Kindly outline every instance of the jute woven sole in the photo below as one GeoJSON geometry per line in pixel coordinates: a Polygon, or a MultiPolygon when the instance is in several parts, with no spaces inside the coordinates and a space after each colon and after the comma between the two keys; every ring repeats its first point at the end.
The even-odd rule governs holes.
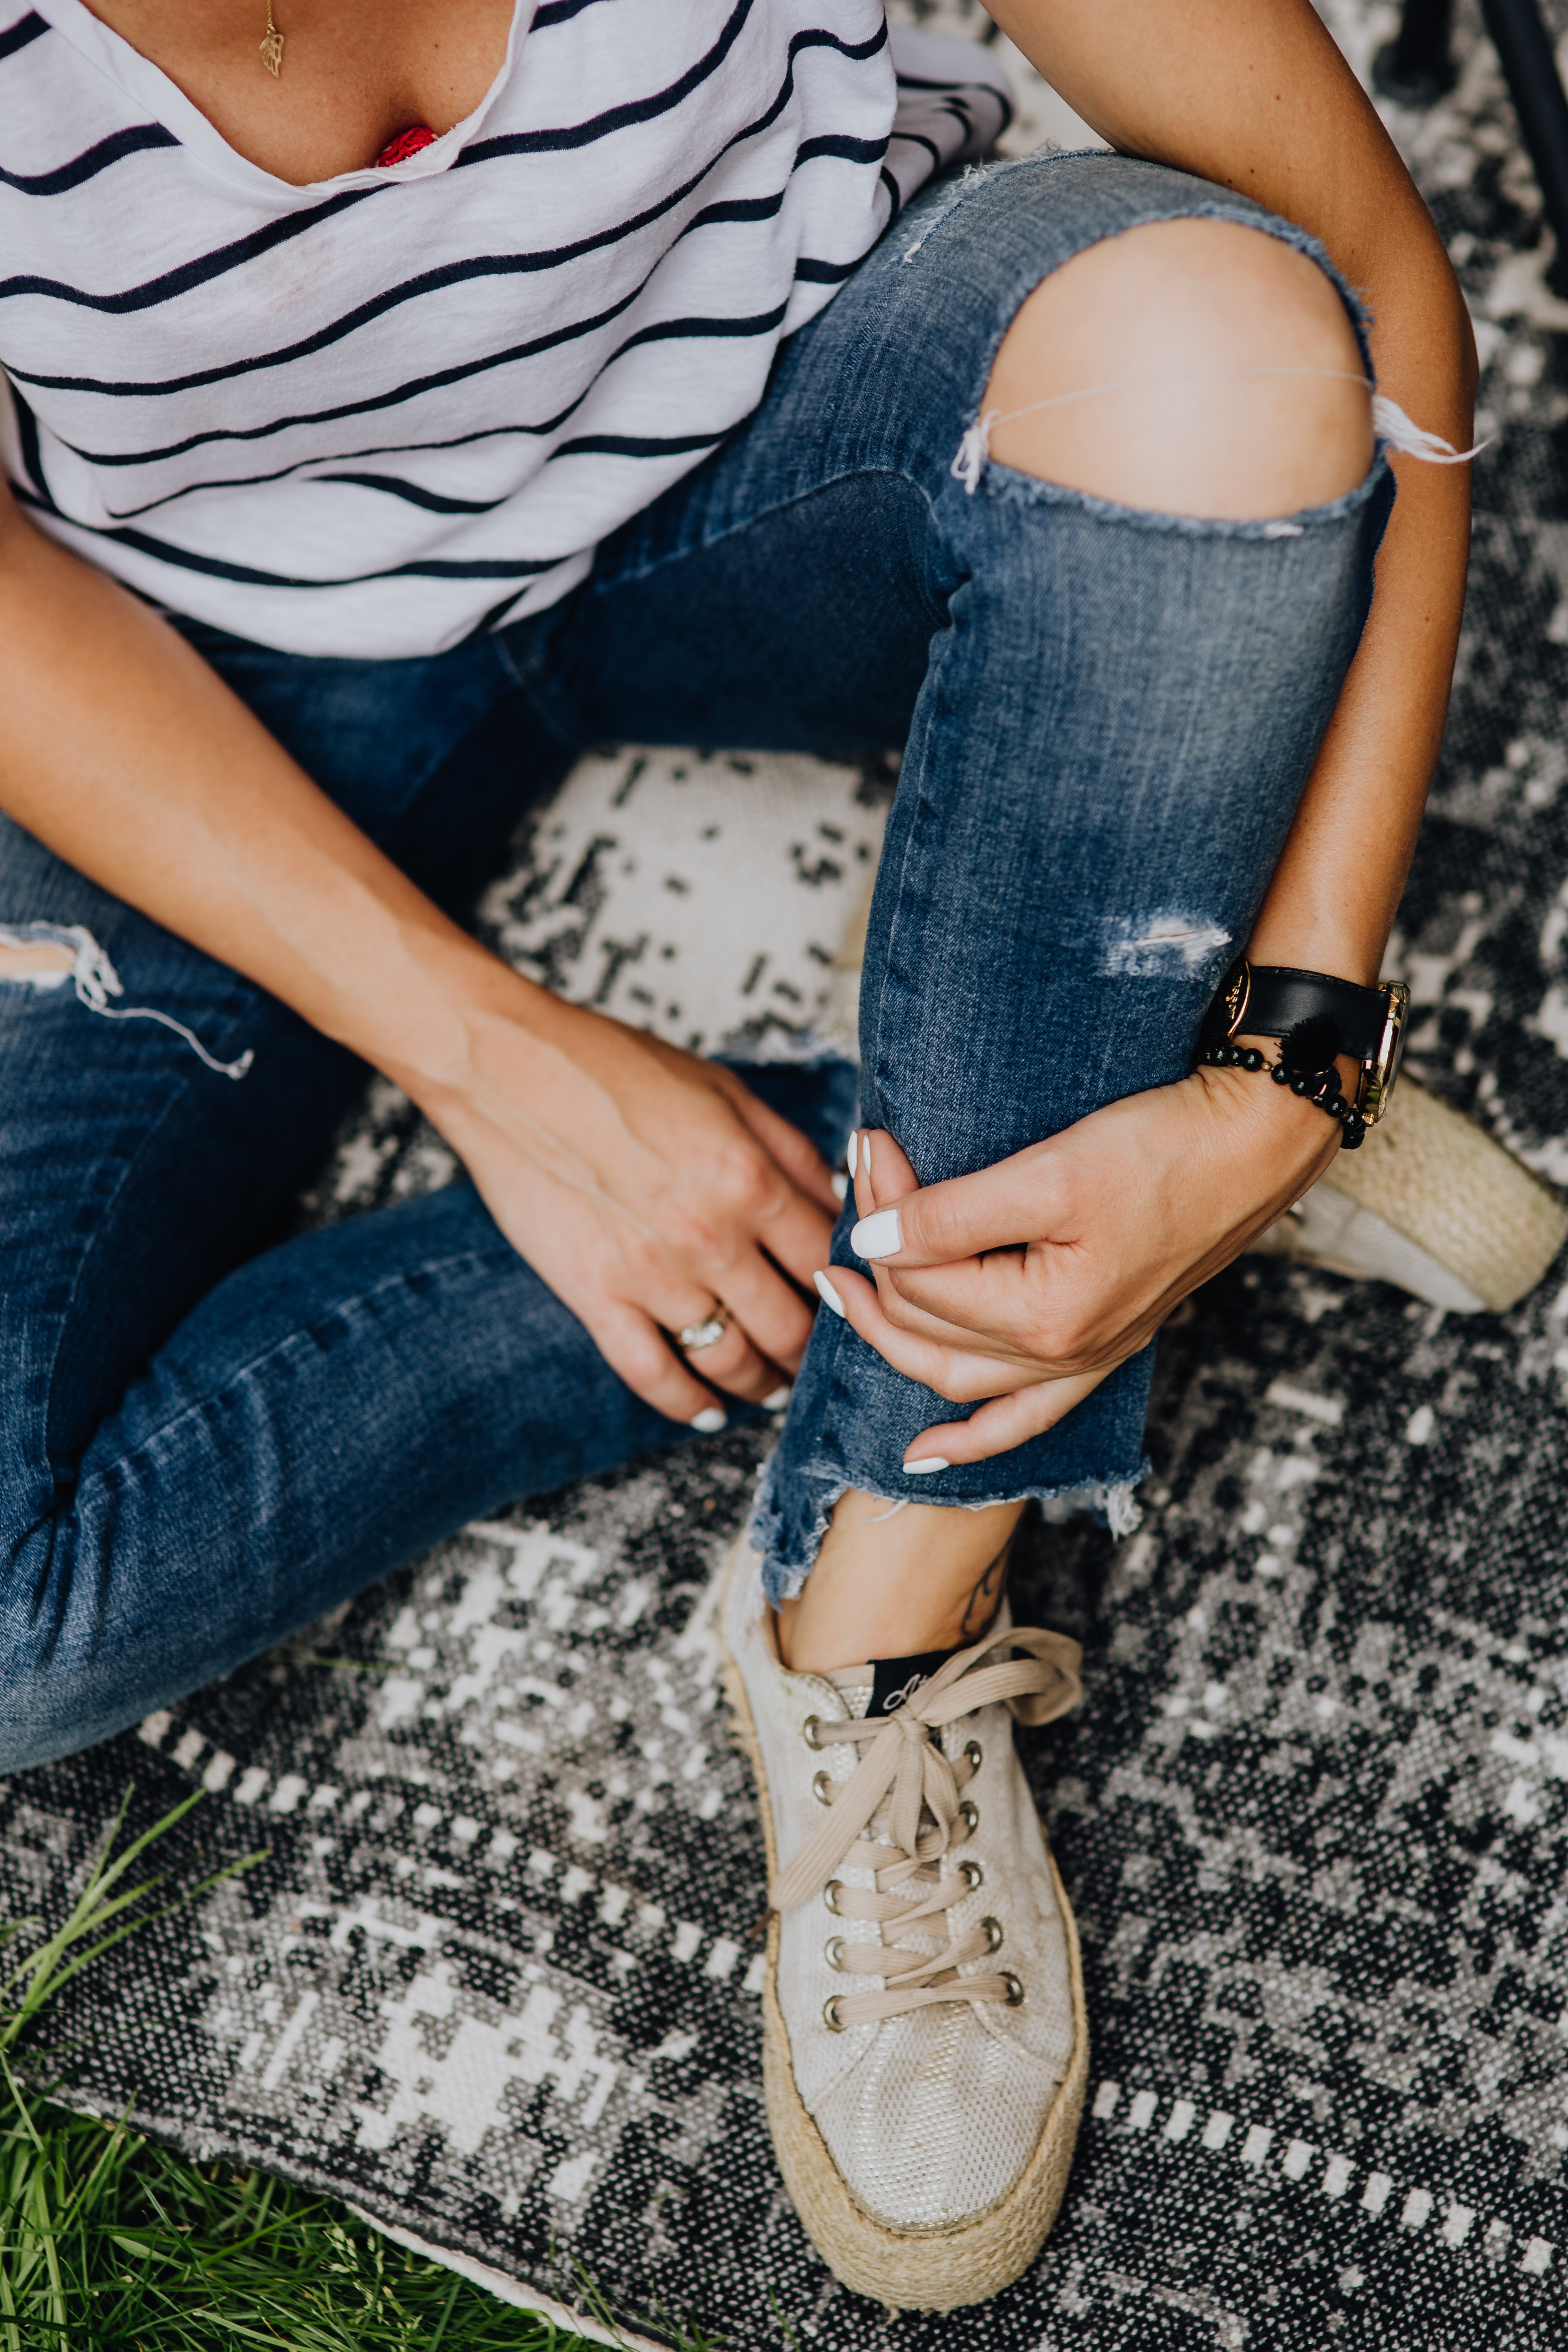
{"type": "MultiPolygon", "coordinates": [[[[795,2087],[787,2032],[777,1995],[779,1916],[770,1911],[763,1994],[763,2062],[765,2103],[773,2144],[786,2188],[809,2237],[841,2284],[889,2308],[943,2312],[988,2301],[1026,2270],[1050,2231],[1067,2185],[1081,2117],[1089,2068],[1089,2040],[1079,1936],[1053,1857],[1047,1857],[1067,1936],[1075,2025],[1072,2057],[1029,2163],[1011,2189],[991,2207],[946,2230],[903,2230],[870,2216],[850,2192],[795,2087]]],[[[724,1680],[738,1746],[749,1759],[758,1789],[771,1882],[778,1870],[769,1793],[760,1748],[742,1675],[724,1643],[724,1680]]],[[[725,1591],[742,1557],[743,1544],[731,1555],[725,1577],[725,1591]]]]}
{"type": "Polygon", "coordinates": [[[1479,1128],[1408,1076],[1401,1081],[1385,1120],[1370,1130],[1360,1151],[1339,1154],[1329,1173],[1307,1194],[1300,1221],[1283,1217],[1253,1245],[1356,1276],[1381,1276],[1458,1310],[1506,1312],[1539,1283],[1568,1235],[1568,1212],[1553,1192],[1479,1128]],[[1369,1219],[1378,1220],[1429,1263],[1404,1265],[1398,1244],[1384,1244],[1369,1219]],[[1323,1194],[1337,1196],[1320,1204],[1329,1214],[1312,1214],[1323,1194]]]}

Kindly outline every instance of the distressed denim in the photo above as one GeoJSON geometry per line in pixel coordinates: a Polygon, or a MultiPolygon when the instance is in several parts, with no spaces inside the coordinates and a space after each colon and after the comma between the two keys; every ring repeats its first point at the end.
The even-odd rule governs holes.
{"type": "MultiPolygon", "coordinates": [[[[1077,250],[1142,221],[1203,214],[1309,242],[1227,193],[1150,164],[1098,155],[1036,160],[934,185],[781,356],[762,406],[742,432],[604,547],[583,587],[542,616],[429,659],[375,664],[285,656],[192,626],[191,640],[331,795],[437,901],[460,914],[502,862],[509,835],[587,745],[620,740],[855,755],[902,746],[903,765],[872,914],[862,1001],[862,1121],[894,1132],[926,1182],[988,1165],[1114,1099],[1184,1073],[1205,1003],[1261,898],[1363,622],[1393,484],[1383,455],[1354,494],[1284,523],[1205,523],[1126,510],[987,462],[973,496],[950,472],[1003,335],[1026,293],[1077,250]]],[[[249,982],[161,929],[0,820],[0,936],[42,925],[97,950],[73,980],[0,987],[0,1771],[68,1752],[228,1671],[474,1517],[691,1434],[632,1398],[562,1304],[506,1244],[468,1183],[291,1238],[292,1206],[364,1082],[363,1067],[249,982]]],[[[908,1441],[954,1408],[888,1368],[844,1323],[821,1314],[758,1507],[771,1591],[798,1587],[835,1496],[848,1485],[900,1498],[908,1441]]],[[[919,1499],[970,1506],[1020,1494],[1096,1497],[1115,1517],[1141,1471],[1149,1351],[1124,1365],[1055,1431],[994,1461],[923,1479],[919,1499]]],[[[842,1066],[757,1080],[831,1150],[850,1116],[842,1066]]],[[[832,1255],[848,1264],[847,1209],[832,1255]]]]}

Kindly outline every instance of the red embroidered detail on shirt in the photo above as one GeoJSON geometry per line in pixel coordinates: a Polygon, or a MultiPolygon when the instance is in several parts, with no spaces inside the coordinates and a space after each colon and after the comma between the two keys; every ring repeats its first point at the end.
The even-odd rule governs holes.
{"type": "Polygon", "coordinates": [[[391,167],[404,163],[436,142],[437,134],[426,126],[413,126],[403,131],[388,142],[375,159],[375,167],[391,167]]]}

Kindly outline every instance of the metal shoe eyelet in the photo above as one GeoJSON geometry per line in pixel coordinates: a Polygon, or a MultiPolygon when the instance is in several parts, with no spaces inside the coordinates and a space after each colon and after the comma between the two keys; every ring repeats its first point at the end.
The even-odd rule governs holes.
{"type": "Polygon", "coordinates": [[[968,1765],[972,1772],[978,1772],[983,1763],[983,1750],[979,1742],[972,1739],[966,1743],[963,1751],[963,1759],[968,1765]]]}
{"type": "Polygon", "coordinates": [[[842,1892],[842,1883],[835,1879],[827,1883],[823,1891],[823,1898],[826,1907],[837,1916],[839,1913],[839,1905],[838,1898],[842,1892]]]}
{"type": "Polygon", "coordinates": [[[958,1807],[958,1816],[964,1823],[969,1835],[973,1835],[978,1826],[979,1815],[978,1808],[973,1801],[965,1799],[958,1807]]]}
{"type": "Polygon", "coordinates": [[[837,1971],[842,1971],[844,1965],[842,1958],[843,1937],[836,1936],[828,1940],[824,1948],[825,1956],[828,1965],[837,1971]]]}
{"type": "Polygon", "coordinates": [[[993,1916],[987,1916],[980,1922],[981,1930],[986,1937],[988,1949],[994,1952],[1000,1948],[1004,1940],[1004,1931],[1000,1923],[993,1916]]]}
{"type": "Polygon", "coordinates": [[[975,1860],[965,1858],[959,1862],[958,1871],[965,1885],[971,1890],[978,1888],[983,1883],[984,1874],[982,1865],[975,1860]]]}
{"type": "Polygon", "coordinates": [[[820,1751],[821,1744],[816,1735],[819,1727],[820,1718],[815,1715],[807,1718],[803,1727],[802,1736],[808,1748],[815,1751],[820,1751]]]}
{"type": "Polygon", "coordinates": [[[1016,2008],[1021,2005],[1025,1999],[1025,1988],[1021,1980],[1010,1971],[1002,1971],[1003,1978],[1007,1986],[1006,2005],[1010,2008],[1016,2008]]]}
{"type": "Polygon", "coordinates": [[[832,1996],[825,2003],[823,2009],[823,2020],[830,2032],[838,2032],[847,2030],[838,2011],[843,1996],[832,1996]]]}
{"type": "Polygon", "coordinates": [[[813,1793],[819,1804],[829,1807],[834,1801],[831,1790],[833,1784],[830,1776],[825,1769],[816,1774],[812,1784],[813,1793]]]}

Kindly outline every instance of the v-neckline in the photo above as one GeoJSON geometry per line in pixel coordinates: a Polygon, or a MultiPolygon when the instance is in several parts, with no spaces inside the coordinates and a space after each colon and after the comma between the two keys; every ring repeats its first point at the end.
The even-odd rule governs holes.
{"type": "Polygon", "coordinates": [[[300,184],[284,179],[241,154],[161,68],[78,0],[34,0],[38,13],[83,57],[143,106],[200,163],[254,197],[281,210],[321,199],[321,195],[436,175],[450,168],[461,150],[482,123],[510,76],[540,0],[515,0],[506,52],[497,74],[479,105],[453,127],[401,164],[384,166],[374,163],[300,184]]]}

